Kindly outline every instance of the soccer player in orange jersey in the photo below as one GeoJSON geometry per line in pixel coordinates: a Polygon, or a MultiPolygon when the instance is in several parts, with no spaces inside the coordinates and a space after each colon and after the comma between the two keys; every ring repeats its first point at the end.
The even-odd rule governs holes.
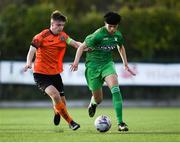
{"type": "Polygon", "coordinates": [[[56,10],[51,14],[50,27],[49,29],[46,29],[34,36],[29,51],[27,55],[27,61],[23,71],[26,71],[32,68],[32,63],[34,55],[36,54],[34,64],[33,73],[34,79],[36,83],[37,86],[52,99],[54,107],[55,114],[54,119],[54,124],[57,125],[61,122],[60,121],[61,116],[66,120],[72,130],[77,130],[80,126],[79,124],[73,121],[72,117],[68,114],[66,106],[66,100],[64,94],[63,84],[60,73],[63,71],[63,59],[67,46],[67,44],[72,46],[73,47],[78,48],[81,43],[74,40],[69,37],[63,30],[64,27],[67,20],[67,18],[58,11],[56,10]]]}

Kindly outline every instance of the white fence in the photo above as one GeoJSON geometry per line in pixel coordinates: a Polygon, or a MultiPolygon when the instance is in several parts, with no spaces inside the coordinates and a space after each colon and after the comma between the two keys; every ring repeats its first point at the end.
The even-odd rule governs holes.
{"type": "MultiPolygon", "coordinates": [[[[116,64],[116,70],[118,74],[118,78],[120,86],[121,85],[144,85],[151,86],[155,85],[162,86],[180,86],[180,64],[157,64],[137,63],[130,63],[129,66],[135,71],[137,75],[136,76],[132,76],[126,71],[124,69],[122,64],[116,64]]],[[[0,64],[0,83],[5,84],[11,83],[16,84],[34,84],[33,76],[32,74],[32,70],[26,71],[28,72],[23,72],[23,68],[25,64],[25,62],[10,61],[1,61],[0,64]]],[[[80,63],[78,71],[74,72],[69,71],[70,63],[65,63],[64,66],[64,72],[61,74],[65,85],[86,85],[86,82],[84,74],[85,67],[84,63],[80,63]]]]}

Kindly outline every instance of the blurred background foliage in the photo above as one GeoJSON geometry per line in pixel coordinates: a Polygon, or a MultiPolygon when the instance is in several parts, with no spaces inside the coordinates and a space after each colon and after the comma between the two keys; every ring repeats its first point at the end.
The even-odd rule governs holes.
{"type": "MultiPolygon", "coordinates": [[[[104,25],[103,16],[107,11],[115,11],[122,15],[122,21],[119,28],[125,38],[126,44],[125,44],[129,62],[139,62],[172,63],[180,62],[179,54],[180,52],[180,0],[83,0],[14,0],[0,0],[0,60],[18,60],[25,61],[28,50],[33,36],[40,32],[44,29],[49,27],[50,21],[50,14],[55,10],[59,10],[68,17],[68,21],[65,27],[65,31],[74,39],[82,42],[87,35],[93,32],[98,28],[104,25]]],[[[122,92],[125,99],[133,99],[137,100],[144,99],[165,100],[168,102],[171,100],[179,100],[180,96],[179,87],[163,87],[151,86],[146,87],[140,86],[141,87],[121,86],[122,92]]],[[[7,84],[0,84],[0,99],[2,100],[47,100],[48,96],[38,96],[42,93],[35,86],[7,84]]],[[[90,93],[85,85],[84,88],[77,86],[65,86],[66,97],[70,99],[77,99],[81,96],[82,99],[90,97],[90,93]]],[[[68,48],[64,61],[68,62],[72,62],[76,49],[68,48]]],[[[105,91],[105,98],[110,98],[107,87],[103,87],[105,91]]],[[[114,51],[115,60],[121,61],[116,50],[114,51]]]]}
{"type": "MultiPolygon", "coordinates": [[[[103,16],[107,11],[115,11],[122,15],[123,18],[119,28],[123,34],[126,42],[126,47],[129,61],[132,62],[180,62],[179,54],[180,52],[180,39],[179,41],[180,33],[180,4],[179,0],[113,0],[93,0],[89,1],[75,0],[24,0],[1,0],[0,3],[0,52],[1,60],[25,60],[32,38],[36,34],[45,28],[49,27],[50,16],[51,12],[57,9],[59,10],[68,17],[68,21],[65,30],[71,37],[82,42],[86,36],[94,31],[98,28],[104,25],[103,16]]],[[[69,48],[65,57],[65,61],[71,61],[76,51],[69,48]]],[[[117,59],[117,52],[115,52],[115,59],[117,59]]]]}

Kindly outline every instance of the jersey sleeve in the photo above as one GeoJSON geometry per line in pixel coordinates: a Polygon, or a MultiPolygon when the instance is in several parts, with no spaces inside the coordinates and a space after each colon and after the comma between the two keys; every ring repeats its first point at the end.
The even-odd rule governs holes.
{"type": "Polygon", "coordinates": [[[63,40],[64,39],[67,45],[68,43],[68,46],[71,41],[73,39],[69,37],[69,35],[64,32],[63,32],[61,36],[61,40],[63,40]]]}
{"type": "Polygon", "coordinates": [[[120,33],[118,37],[118,44],[121,48],[122,44],[123,46],[125,42],[123,37],[121,33],[120,33]]]}
{"type": "Polygon", "coordinates": [[[94,33],[92,34],[87,36],[85,40],[85,42],[88,48],[94,49],[95,46],[99,43],[100,39],[98,35],[98,33],[94,33]]]}
{"type": "Polygon", "coordinates": [[[69,45],[72,40],[73,39],[69,37],[66,39],[66,43],[69,45]]]}
{"type": "Polygon", "coordinates": [[[38,48],[40,45],[41,47],[41,45],[43,38],[40,32],[39,34],[35,35],[32,40],[31,45],[35,47],[36,48],[38,48]]]}

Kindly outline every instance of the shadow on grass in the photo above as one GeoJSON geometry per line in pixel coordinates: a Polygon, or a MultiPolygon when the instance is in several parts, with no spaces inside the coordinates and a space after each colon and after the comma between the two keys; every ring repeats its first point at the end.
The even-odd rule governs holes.
{"type": "Polygon", "coordinates": [[[170,135],[168,134],[176,135],[180,135],[180,131],[158,131],[160,132],[156,131],[131,131],[127,132],[106,132],[109,134],[129,134],[127,135],[131,134],[134,135],[132,134],[137,135],[147,135],[145,134],[150,135],[170,135]]]}
{"type": "Polygon", "coordinates": [[[45,130],[39,129],[0,129],[0,133],[6,133],[10,134],[17,133],[26,133],[31,134],[42,133],[40,134],[48,133],[46,134],[53,133],[62,133],[65,131],[62,129],[43,129],[45,130]]]}
{"type": "MultiPolygon", "coordinates": [[[[92,134],[97,134],[101,135],[99,134],[114,135],[118,134],[127,135],[180,135],[180,131],[131,131],[125,132],[113,131],[103,132],[99,132],[95,130],[84,130],[80,129],[79,131],[78,129],[78,134],[85,134],[83,133],[92,134]]],[[[19,128],[13,129],[7,129],[3,128],[5,129],[0,129],[0,133],[11,133],[9,134],[18,133],[29,133],[27,134],[31,133],[34,134],[39,133],[43,134],[50,133],[62,133],[67,131],[68,132],[65,128],[65,130],[61,128],[57,128],[51,129],[53,128],[47,128],[43,130],[41,129],[35,129],[31,128],[27,129],[27,128],[25,129],[21,128],[20,130],[19,128]]]]}
{"type": "Polygon", "coordinates": [[[80,132],[85,132],[91,134],[102,134],[111,135],[115,134],[113,135],[117,134],[130,135],[132,134],[133,135],[180,135],[180,131],[130,131],[126,132],[114,131],[101,132],[94,130],[87,130],[85,131],[86,130],[80,132]]]}

